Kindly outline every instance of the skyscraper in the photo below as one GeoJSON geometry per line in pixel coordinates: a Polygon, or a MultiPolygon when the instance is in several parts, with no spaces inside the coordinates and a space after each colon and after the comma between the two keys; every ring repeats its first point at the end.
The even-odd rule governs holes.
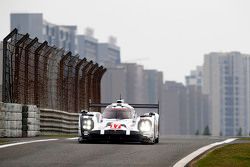
{"type": "Polygon", "coordinates": [[[84,57],[95,62],[97,62],[98,50],[98,41],[97,39],[93,37],[94,33],[95,32],[91,29],[90,28],[86,29],[85,35],[77,35],[78,45],[78,52],[82,59],[84,57]]]}
{"type": "Polygon", "coordinates": [[[223,135],[228,136],[245,135],[249,135],[249,128],[250,96],[250,55],[242,54],[238,52],[229,52],[227,53],[212,53],[205,55],[203,79],[204,83],[202,88],[204,93],[208,95],[211,108],[211,127],[212,135],[223,135]]]}
{"type": "Polygon", "coordinates": [[[210,122],[209,115],[209,110],[208,99],[207,95],[206,95],[202,93],[203,73],[203,67],[201,66],[197,66],[196,69],[191,71],[189,75],[185,77],[186,79],[187,99],[187,118],[188,122],[189,130],[188,134],[193,134],[191,135],[198,134],[203,134],[205,128],[210,126],[209,125],[209,120],[210,122]]]}
{"type": "Polygon", "coordinates": [[[108,43],[99,43],[98,46],[98,59],[97,59],[99,64],[102,65],[103,65],[108,68],[110,67],[114,67],[116,65],[121,63],[120,56],[120,48],[116,45],[116,41],[112,38],[110,38],[108,43]]]}
{"type": "Polygon", "coordinates": [[[121,65],[117,65],[117,66],[113,68],[109,68],[105,73],[102,79],[101,84],[101,98],[102,102],[107,103],[115,102],[116,100],[120,98],[120,97],[126,101],[127,99],[127,73],[126,69],[122,66],[121,65]]]}
{"type": "Polygon", "coordinates": [[[203,68],[202,66],[198,66],[197,65],[196,70],[193,70],[189,73],[191,74],[185,77],[186,79],[186,84],[187,86],[191,85],[202,86],[202,74],[203,68]]]}
{"type": "Polygon", "coordinates": [[[74,54],[78,53],[77,52],[77,41],[76,34],[77,26],[73,25],[72,26],[66,25],[57,25],[49,22],[43,19],[43,14],[41,13],[12,13],[10,17],[11,17],[11,31],[12,29],[17,28],[19,32],[24,34],[29,33],[32,38],[38,37],[36,38],[38,38],[40,42],[47,41],[50,46],[54,45],[59,48],[63,48],[67,51],[71,51],[74,54]]]}
{"type": "Polygon", "coordinates": [[[146,96],[146,85],[144,71],[144,67],[135,63],[122,63],[122,65],[126,70],[126,76],[127,80],[126,83],[127,97],[126,101],[129,103],[147,103],[148,99],[148,96],[146,96]]]}
{"type": "Polygon", "coordinates": [[[158,103],[159,100],[160,102],[161,96],[161,91],[163,84],[162,72],[160,72],[156,70],[144,70],[145,76],[146,91],[148,99],[147,103],[152,103],[150,104],[158,103]]]}
{"type": "Polygon", "coordinates": [[[186,88],[182,83],[178,83],[174,81],[166,81],[164,85],[163,84],[162,96],[161,109],[162,107],[160,121],[161,119],[161,125],[160,130],[161,134],[176,135],[184,134],[188,134],[189,130],[188,120],[186,119],[187,117],[187,103],[186,88]]]}

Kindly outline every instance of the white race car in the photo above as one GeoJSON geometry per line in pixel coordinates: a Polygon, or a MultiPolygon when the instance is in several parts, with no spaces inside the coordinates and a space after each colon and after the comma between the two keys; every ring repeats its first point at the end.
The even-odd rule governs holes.
{"type": "Polygon", "coordinates": [[[153,112],[148,113],[138,116],[134,108],[157,108],[159,112],[159,104],[128,104],[123,102],[123,100],[117,100],[117,102],[109,105],[105,104],[90,104],[90,107],[102,107],[107,106],[102,113],[96,112],[90,112],[82,111],[79,115],[79,136],[78,140],[80,144],[81,143],[92,141],[121,141],[138,142],[152,144],[159,142],[159,113],[153,112]]]}

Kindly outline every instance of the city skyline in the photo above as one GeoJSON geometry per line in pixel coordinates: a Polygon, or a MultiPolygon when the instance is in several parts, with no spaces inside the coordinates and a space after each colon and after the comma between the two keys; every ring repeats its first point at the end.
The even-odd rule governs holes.
{"type": "Polygon", "coordinates": [[[164,72],[164,80],[174,80],[184,83],[184,80],[189,71],[198,65],[202,65],[204,54],[214,51],[224,52],[233,51],[239,51],[243,53],[250,53],[250,47],[247,46],[250,41],[250,32],[249,11],[247,11],[248,2],[238,1],[211,1],[201,2],[194,0],[188,2],[182,1],[177,1],[173,2],[167,1],[121,1],[117,2],[111,0],[103,2],[99,1],[70,1],[71,5],[73,9],[70,13],[66,12],[70,3],[60,1],[55,11],[54,7],[59,2],[55,1],[29,1],[27,0],[20,2],[12,0],[2,2],[0,13],[0,19],[4,26],[1,26],[0,36],[1,40],[5,35],[9,33],[9,25],[10,13],[21,12],[27,13],[28,12],[34,13],[39,12],[43,13],[46,19],[54,23],[62,25],[78,25],[78,34],[82,34],[85,28],[90,27],[95,30],[95,37],[106,43],[109,35],[117,37],[119,46],[121,47],[121,54],[122,62],[136,62],[143,65],[147,69],[156,69],[164,72]]]}
{"type": "MultiPolygon", "coordinates": [[[[245,136],[249,134],[249,113],[247,109],[249,105],[249,94],[247,93],[249,89],[249,54],[242,54],[239,52],[211,52],[204,56],[204,66],[197,66],[195,70],[191,70],[189,75],[186,76],[186,86],[180,82],[172,81],[167,81],[163,83],[162,72],[155,70],[150,70],[144,69],[143,65],[132,63],[121,63],[116,53],[113,53],[114,49],[110,54],[108,50],[109,46],[105,44],[105,49],[100,50],[96,56],[100,59],[99,65],[103,63],[107,67],[108,71],[103,77],[103,81],[100,88],[107,92],[102,92],[100,97],[101,101],[114,101],[122,93],[125,99],[130,103],[135,102],[140,104],[145,103],[157,103],[157,101],[161,101],[162,108],[160,112],[163,120],[166,120],[168,129],[161,130],[162,133],[171,134],[210,134],[216,136],[245,136]],[[104,54],[102,59],[98,56],[100,53],[104,54]],[[244,115],[244,120],[240,118],[244,115]],[[172,118],[167,121],[166,118],[172,118]]],[[[35,17],[40,15],[29,14],[22,18],[18,14],[14,17],[11,17],[11,27],[16,26],[24,33],[29,31],[32,36],[36,36],[36,32],[32,35],[33,30],[37,30],[37,26],[32,26],[34,20],[41,23],[41,19],[35,17]],[[31,29],[24,29],[28,26],[31,29]]],[[[59,43],[55,43],[55,45],[65,44],[65,40],[71,39],[67,37],[69,32],[65,27],[73,27],[64,25],[59,27],[54,25],[49,28],[46,21],[46,25],[38,24],[43,29],[42,33],[45,38],[42,40],[47,40],[47,36],[56,38],[58,36],[59,43]],[[60,28],[59,34],[56,35],[55,28],[60,28]]],[[[26,41],[28,35],[25,35],[19,40],[24,42],[25,52],[27,51],[26,47],[30,49],[30,43],[26,41]]],[[[91,47],[84,47],[83,53],[88,50],[93,53],[92,49],[97,50],[91,47]]],[[[17,33],[17,29],[10,34],[17,33]]],[[[76,41],[74,36],[71,41],[76,41]]],[[[98,45],[98,51],[100,43],[94,43],[98,45]]],[[[90,71],[94,73],[91,66],[90,71]]],[[[78,61],[76,58],[71,61],[78,61]]],[[[73,26],[74,30],[78,27],[73,26]]],[[[95,68],[97,65],[92,64],[95,68]]],[[[93,40],[96,42],[99,40],[93,40]]]]}

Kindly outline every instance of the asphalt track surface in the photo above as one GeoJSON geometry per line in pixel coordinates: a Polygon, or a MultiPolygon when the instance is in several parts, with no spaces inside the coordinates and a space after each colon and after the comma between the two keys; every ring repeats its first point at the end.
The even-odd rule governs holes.
{"type": "Polygon", "coordinates": [[[9,147],[0,149],[0,167],[26,167],[30,166],[35,167],[44,167],[48,166],[55,167],[81,167],[121,167],[131,167],[135,166],[146,167],[165,167],[172,166],[179,160],[201,147],[216,142],[221,141],[224,139],[208,138],[161,138],[160,143],[153,145],[145,145],[133,143],[128,143],[124,144],[118,143],[102,143],[80,144],[76,140],[60,139],[56,141],[50,141],[33,143],[9,147]]]}

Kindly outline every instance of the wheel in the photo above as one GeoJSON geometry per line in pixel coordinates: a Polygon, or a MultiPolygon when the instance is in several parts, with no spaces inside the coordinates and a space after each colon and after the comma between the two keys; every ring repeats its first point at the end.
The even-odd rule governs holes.
{"type": "Polygon", "coordinates": [[[151,145],[155,144],[155,139],[154,138],[150,140],[149,140],[148,144],[152,144],[151,145]]]}
{"type": "Polygon", "coordinates": [[[155,140],[155,143],[159,143],[159,138],[158,136],[155,140]]]}
{"type": "Polygon", "coordinates": [[[88,140],[81,138],[83,137],[79,137],[78,140],[78,142],[82,144],[82,143],[86,143],[87,141],[88,140]]]}

